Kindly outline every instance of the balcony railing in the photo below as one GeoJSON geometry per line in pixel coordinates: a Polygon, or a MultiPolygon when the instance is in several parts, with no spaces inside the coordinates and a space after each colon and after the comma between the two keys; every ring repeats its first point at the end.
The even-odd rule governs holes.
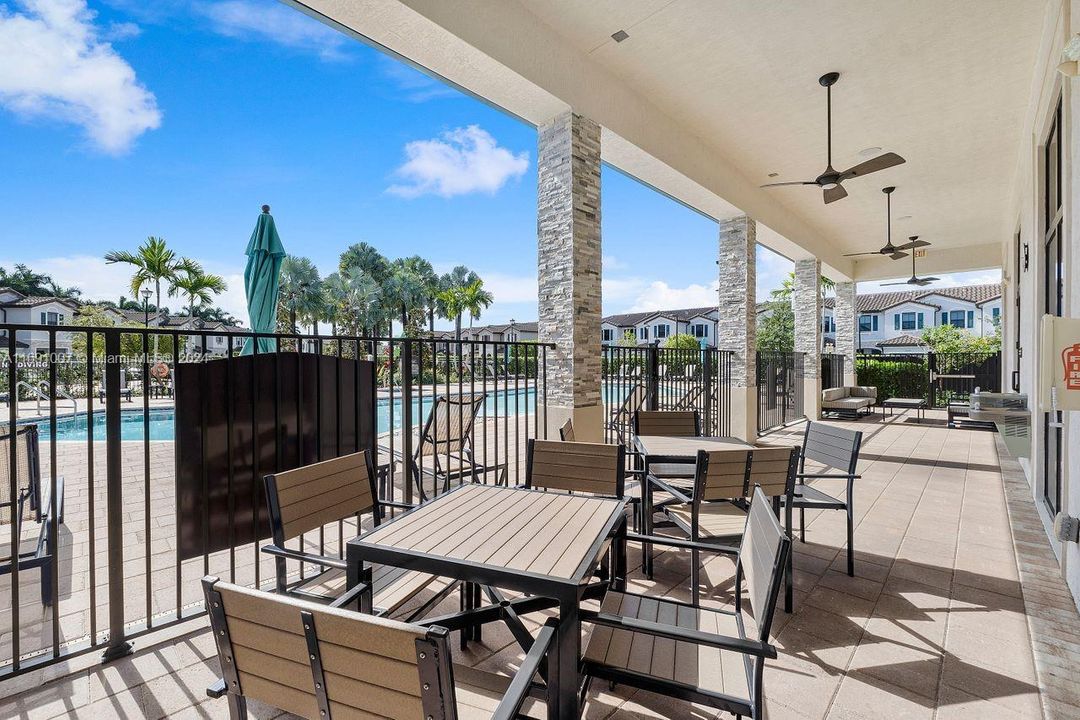
{"type": "MultiPolygon", "coordinates": [[[[406,502],[440,493],[443,483],[416,456],[422,431],[435,436],[435,453],[452,453],[445,424],[426,425],[439,398],[476,397],[476,417],[458,417],[478,465],[494,469],[476,480],[523,482],[526,439],[547,436],[547,344],[328,336],[235,334],[218,355],[205,352],[206,340],[221,331],[0,325],[0,545],[11,548],[16,537],[35,557],[0,564],[0,679],[96,649],[111,657],[126,653],[130,639],[204,613],[198,579],[208,573],[256,587],[273,578],[273,559],[260,556],[258,545],[264,539],[263,475],[374,446],[388,494],[406,502]],[[24,354],[31,339],[49,355],[24,354]]],[[[356,524],[329,525],[303,539],[304,548],[323,554],[341,553],[356,524]]],[[[301,576],[315,569],[298,566],[301,576]]]]}
{"type": "Polygon", "coordinates": [[[804,374],[803,367],[804,357],[803,353],[758,351],[756,364],[758,397],[758,431],[762,432],[781,427],[790,422],[804,417],[804,397],[803,390],[804,374]]]}

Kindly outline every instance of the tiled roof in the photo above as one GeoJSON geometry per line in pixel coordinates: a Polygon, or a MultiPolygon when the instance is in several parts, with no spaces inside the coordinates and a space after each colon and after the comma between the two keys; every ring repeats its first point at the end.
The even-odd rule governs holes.
{"type": "Polygon", "coordinates": [[[921,338],[910,334],[901,334],[901,335],[879,342],[877,346],[925,346],[926,344],[921,338]]]}
{"type": "Polygon", "coordinates": [[[69,298],[50,296],[24,296],[22,297],[2,304],[7,307],[32,307],[51,302],[58,302],[73,308],[78,307],[79,303],[69,298]]]}
{"type": "MultiPolygon", "coordinates": [[[[927,289],[857,295],[856,306],[858,313],[878,312],[903,303],[914,301],[934,305],[922,299],[935,295],[970,302],[978,305],[1002,297],[1001,285],[996,283],[960,287],[927,289]]],[[[835,309],[835,297],[827,297],[824,301],[824,308],[835,309]]]]}
{"type": "Polygon", "coordinates": [[[619,314],[611,315],[602,318],[602,322],[614,325],[618,327],[632,327],[651,317],[668,317],[680,321],[686,321],[698,316],[717,312],[717,306],[704,307],[619,314]]]}

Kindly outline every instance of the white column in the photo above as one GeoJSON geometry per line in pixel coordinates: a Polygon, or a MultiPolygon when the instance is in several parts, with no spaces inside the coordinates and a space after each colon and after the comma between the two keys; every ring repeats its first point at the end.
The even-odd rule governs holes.
{"type": "Polygon", "coordinates": [[[730,394],[731,392],[732,431],[733,435],[748,442],[754,442],[757,436],[756,329],[756,222],[745,215],[720,222],[719,231],[719,304],[717,342],[719,348],[733,350],[730,394]]]}
{"type": "Polygon", "coordinates": [[[539,132],[538,167],[538,232],[539,340],[557,346],[547,354],[547,378],[548,438],[558,438],[557,427],[571,417],[578,440],[601,442],[603,437],[603,409],[601,397],[601,251],[600,222],[600,125],[582,116],[566,112],[541,125],[539,132]]]}
{"type": "Polygon", "coordinates": [[[821,272],[821,262],[815,258],[797,260],[795,264],[794,323],[794,350],[803,354],[804,411],[807,417],[813,420],[820,419],[821,386],[820,367],[820,360],[822,325],[822,308],[820,276],[821,272]]]}
{"type": "Polygon", "coordinates": [[[855,306],[856,292],[856,284],[852,282],[838,282],[835,287],[836,297],[835,302],[834,317],[836,328],[836,353],[844,357],[844,385],[849,386],[856,385],[855,355],[857,344],[857,318],[855,306]]]}

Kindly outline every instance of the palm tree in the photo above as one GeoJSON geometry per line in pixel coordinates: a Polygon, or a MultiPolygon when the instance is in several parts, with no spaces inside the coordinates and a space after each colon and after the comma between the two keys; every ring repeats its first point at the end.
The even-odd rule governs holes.
{"type": "Polygon", "coordinates": [[[472,328],[473,320],[479,319],[483,310],[489,307],[494,301],[494,296],[488,291],[484,290],[482,280],[478,278],[473,282],[465,286],[461,291],[463,309],[469,313],[470,317],[470,331],[472,328]]]}
{"type": "Polygon", "coordinates": [[[206,272],[198,262],[186,258],[181,261],[181,265],[175,277],[170,280],[171,285],[168,292],[170,297],[182,295],[188,299],[189,324],[194,325],[196,307],[210,303],[215,295],[221,294],[227,290],[227,285],[221,276],[206,272]]]}
{"type": "Polygon", "coordinates": [[[438,294],[437,299],[444,313],[443,317],[447,319],[454,319],[455,323],[455,340],[461,341],[461,317],[466,310],[462,288],[454,286],[450,286],[443,290],[438,294]]]}
{"type": "MultiPolygon", "coordinates": [[[[478,275],[463,265],[455,266],[449,273],[443,275],[440,279],[440,291],[455,290],[459,291],[465,287],[480,279],[478,275]]],[[[454,309],[448,308],[442,299],[443,295],[439,294],[436,297],[436,313],[445,319],[454,321],[458,331],[458,339],[460,339],[460,332],[461,316],[465,309],[458,307],[454,309]]]]}
{"type": "MultiPolygon", "coordinates": [[[[380,302],[387,295],[384,291],[386,287],[386,280],[389,274],[390,263],[377,249],[364,241],[350,246],[341,255],[339,261],[339,273],[346,278],[357,276],[360,272],[366,274],[369,278],[374,279],[379,289],[380,302]]],[[[372,335],[377,335],[379,331],[379,326],[385,318],[380,317],[371,328],[372,335]]],[[[389,316],[393,313],[381,313],[389,316]]]]}
{"type": "Polygon", "coordinates": [[[424,279],[417,270],[415,258],[406,258],[393,261],[390,266],[390,272],[384,285],[384,298],[398,312],[402,328],[402,335],[406,334],[409,327],[409,311],[423,307],[426,301],[424,279]]]}
{"type": "Polygon", "coordinates": [[[344,304],[348,291],[348,282],[338,271],[323,278],[321,286],[323,298],[322,308],[323,312],[322,318],[331,324],[331,335],[337,335],[340,322],[344,320],[344,304]]]}
{"type": "MultiPolygon", "coordinates": [[[[150,236],[134,253],[126,251],[109,251],[104,258],[108,264],[123,263],[131,265],[136,269],[131,281],[131,290],[137,298],[143,286],[151,282],[154,286],[157,308],[161,308],[161,285],[163,281],[171,281],[181,267],[181,259],[168,247],[164,238],[150,236]]],[[[154,335],[154,357],[156,362],[158,351],[158,335],[154,335]]]]}
{"type": "Polygon", "coordinates": [[[370,275],[362,270],[345,276],[347,290],[344,296],[343,308],[346,320],[353,334],[365,336],[377,334],[377,329],[385,318],[385,310],[382,300],[382,289],[377,281],[370,275]]]}
{"type": "Polygon", "coordinates": [[[317,326],[322,300],[321,282],[318,271],[313,262],[308,258],[288,255],[283,259],[280,271],[280,287],[279,298],[283,308],[288,314],[290,328],[292,333],[297,333],[297,318],[309,320],[312,324],[313,334],[317,334],[317,326]]]}

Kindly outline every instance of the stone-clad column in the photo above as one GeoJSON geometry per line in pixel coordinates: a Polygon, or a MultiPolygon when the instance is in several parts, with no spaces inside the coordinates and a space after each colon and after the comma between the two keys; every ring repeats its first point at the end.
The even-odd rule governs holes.
{"type": "Polygon", "coordinates": [[[603,435],[603,410],[601,396],[601,274],[600,200],[600,125],[589,119],[567,111],[539,127],[538,170],[538,228],[539,340],[557,346],[547,354],[547,376],[548,438],[558,438],[558,427],[571,417],[578,440],[601,442],[603,435]]]}
{"type": "Polygon", "coordinates": [[[821,395],[820,360],[822,327],[822,306],[820,277],[821,271],[821,262],[815,258],[796,260],[795,265],[794,322],[794,350],[804,354],[803,365],[804,411],[807,417],[814,420],[820,419],[820,401],[821,395]]]}
{"type": "Polygon", "coordinates": [[[837,282],[835,288],[836,296],[834,314],[836,329],[835,341],[836,353],[844,357],[844,384],[849,387],[856,384],[855,354],[857,345],[857,318],[855,305],[856,293],[856,284],[852,282],[837,282]]]}
{"type": "Polygon", "coordinates": [[[718,348],[733,350],[731,385],[732,434],[748,442],[756,441],[757,433],[756,333],[756,222],[745,215],[720,222],[719,231],[719,307],[717,329],[718,348]]]}

